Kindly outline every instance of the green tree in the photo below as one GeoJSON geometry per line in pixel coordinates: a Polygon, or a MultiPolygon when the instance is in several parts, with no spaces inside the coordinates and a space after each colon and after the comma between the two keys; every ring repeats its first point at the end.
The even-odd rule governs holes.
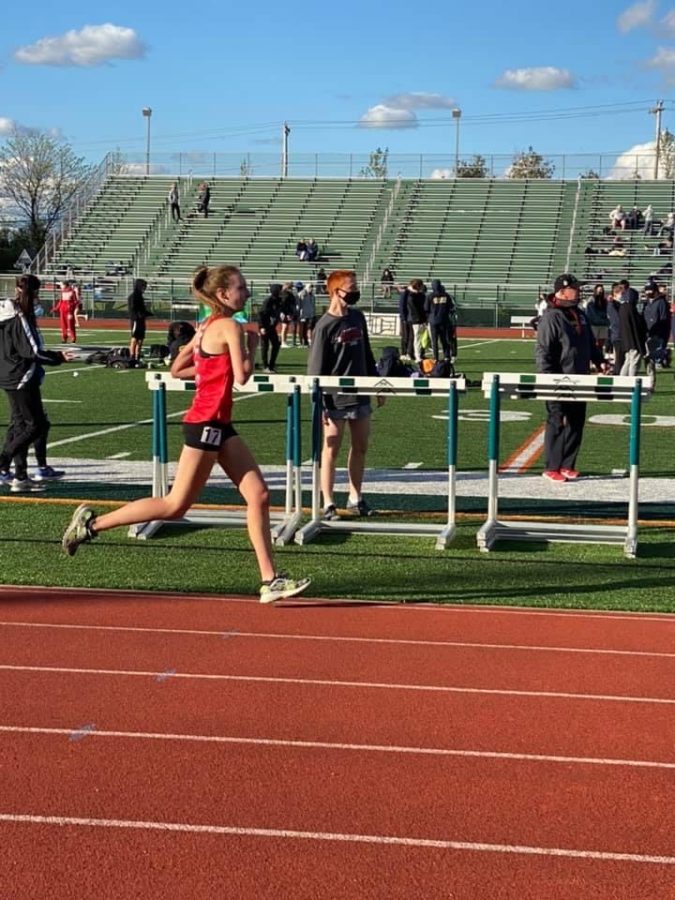
{"type": "Polygon", "coordinates": [[[34,256],[44,244],[47,236],[86,179],[92,169],[84,160],[76,156],[70,146],[43,132],[14,130],[0,149],[0,195],[5,197],[13,209],[20,228],[25,228],[29,239],[29,252],[34,256]]]}
{"type": "Polygon", "coordinates": [[[659,158],[658,179],[673,180],[675,177],[675,136],[667,128],[660,133],[659,150],[659,158]]]}
{"type": "Polygon", "coordinates": [[[555,165],[538,153],[530,146],[527,151],[523,151],[515,156],[508,172],[508,179],[539,179],[550,180],[555,170],[555,165]]]}
{"type": "Polygon", "coordinates": [[[29,237],[28,233],[24,230],[17,230],[5,225],[0,225],[0,271],[5,272],[10,272],[14,270],[18,259],[22,251],[28,247],[29,237]]]}
{"type": "Polygon", "coordinates": [[[584,172],[580,173],[579,178],[583,180],[599,180],[600,176],[598,172],[591,168],[584,172]]]}
{"type": "Polygon", "coordinates": [[[482,155],[475,154],[471,160],[461,160],[458,162],[456,176],[458,178],[484,178],[489,177],[488,167],[485,159],[482,155]]]}
{"type": "Polygon", "coordinates": [[[389,152],[388,148],[382,149],[379,146],[375,151],[371,152],[368,165],[360,170],[360,177],[378,179],[386,179],[388,172],[388,158],[389,152]]]}

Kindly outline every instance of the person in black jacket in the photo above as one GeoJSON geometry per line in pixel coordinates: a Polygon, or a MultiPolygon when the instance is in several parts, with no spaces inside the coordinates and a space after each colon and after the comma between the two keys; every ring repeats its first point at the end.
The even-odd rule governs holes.
{"type": "Polygon", "coordinates": [[[426,313],[431,333],[431,338],[433,357],[435,361],[439,361],[439,340],[446,360],[455,355],[452,350],[452,340],[454,328],[454,316],[455,306],[453,298],[448,294],[439,279],[432,279],[431,284],[431,292],[426,299],[426,313]]]}
{"type": "Polygon", "coordinates": [[[634,288],[628,288],[622,295],[619,311],[620,340],[624,353],[624,360],[619,374],[623,376],[635,376],[646,351],[646,329],[644,319],[638,308],[639,294],[634,288]]]}
{"type": "Polygon", "coordinates": [[[414,279],[410,282],[407,292],[407,305],[408,317],[412,330],[413,339],[414,361],[421,362],[424,357],[424,351],[421,343],[422,333],[427,322],[426,305],[426,293],[424,283],[419,279],[414,279]]]}
{"type": "Polygon", "coordinates": [[[649,355],[657,367],[668,366],[668,355],[666,350],[670,334],[671,322],[671,315],[669,306],[665,295],[661,293],[656,282],[650,280],[645,287],[644,291],[646,300],[643,311],[644,320],[646,326],[649,355]]]}
{"type": "MultiPolygon", "coordinates": [[[[589,374],[591,362],[604,370],[604,357],[594,341],[590,325],[583,311],[579,308],[580,292],[579,281],[572,275],[567,273],[556,277],[552,302],[542,315],[537,331],[536,360],[537,372],[547,374],[589,374]]],[[[586,403],[562,400],[546,402],[547,418],[545,433],[545,479],[560,483],[578,479],[580,473],[574,468],[581,444],[586,414],[586,403]]]]}
{"type": "Polygon", "coordinates": [[[146,319],[153,313],[147,308],[144,297],[144,292],[147,288],[147,282],[142,279],[135,279],[132,293],[128,296],[128,306],[131,336],[129,350],[131,358],[138,364],[141,358],[142,345],[146,334],[146,319]]]}
{"type": "Polygon", "coordinates": [[[34,443],[46,448],[46,437],[50,424],[43,407],[40,388],[44,375],[44,365],[58,365],[72,357],[71,352],[46,351],[36,322],[35,305],[40,287],[40,280],[31,273],[17,278],[15,301],[7,300],[0,310],[0,386],[5,390],[10,406],[10,421],[0,456],[0,483],[9,484],[11,493],[20,493],[44,490],[44,477],[39,481],[28,478],[27,461],[29,447],[34,443]],[[10,475],[9,468],[13,459],[15,468],[14,477],[10,475]]]}
{"type": "Polygon", "coordinates": [[[266,373],[276,373],[276,362],[280,348],[280,340],[277,329],[282,313],[282,305],[281,296],[282,286],[278,284],[271,284],[269,297],[263,302],[259,315],[259,329],[263,366],[266,373]]]}

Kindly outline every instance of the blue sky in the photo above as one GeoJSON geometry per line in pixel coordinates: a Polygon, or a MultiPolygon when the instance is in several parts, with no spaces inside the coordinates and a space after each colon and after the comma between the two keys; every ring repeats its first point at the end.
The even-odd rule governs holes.
{"type": "Polygon", "coordinates": [[[14,124],[56,130],[90,161],[115,148],[143,155],[146,135],[141,108],[152,106],[152,153],[177,151],[279,153],[281,121],[291,124],[290,153],[366,153],[380,144],[394,154],[454,154],[455,130],[450,109],[461,107],[461,153],[512,153],[531,145],[543,153],[621,151],[653,140],[655,120],[646,110],[660,97],[666,102],[664,125],[675,131],[672,90],[675,79],[675,6],[653,0],[634,3],[570,0],[565,4],[486,0],[476,4],[431,0],[422,5],[406,3],[395,11],[392,3],[345,0],[342,4],[225,3],[206,0],[194,7],[184,2],[48,3],[38,0],[27,13],[4,17],[0,43],[0,135],[14,124]],[[542,113],[522,122],[514,118],[525,113],[542,113]]]}

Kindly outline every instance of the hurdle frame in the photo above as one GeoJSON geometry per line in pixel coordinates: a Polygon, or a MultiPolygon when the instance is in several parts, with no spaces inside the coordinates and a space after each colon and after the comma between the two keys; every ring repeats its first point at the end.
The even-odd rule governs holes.
{"type": "MultiPolygon", "coordinates": [[[[243,385],[234,384],[234,394],[286,393],[286,474],[284,511],[270,513],[273,542],[280,545],[290,542],[302,519],[301,440],[301,414],[300,405],[303,377],[290,375],[254,375],[243,385]]],[[[167,391],[195,392],[196,388],[194,380],[173,378],[168,372],[146,372],[146,383],[151,392],[153,400],[152,439],[152,497],[164,497],[168,492],[168,442],[166,396],[167,391]]],[[[128,536],[143,540],[150,538],[164,525],[210,525],[224,527],[246,527],[246,512],[237,510],[191,509],[184,517],[168,520],[154,520],[129,526],[128,536]]]]}
{"type": "Polygon", "coordinates": [[[653,379],[629,376],[524,374],[484,372],[482,384],[483,394],[490,399],[490,412],[488,442],[488,504],[487,519],[477,533],[477,545],[482,552],[489,552],[497,541],[523,541],[622,544],[627,558],[636,558],[638,539],[637,529],[639,485],[640,424],[642,401],[653,393],[654,385],[653,379]],[[570,523],[514,522],[500,520],[498,508],[500,415],[502,393],[513,399],[522,399],[575,402],[630,402],[631,416],[629,448],[630,472],[627,521],[625,525],[582,525],[570,523]]]}
{"type": "Polygon", "coordinates": [[[406,536],[434,536],[436,549],[445,549],[453,539],[456,531],[456,490],[458,395],[466,390],[465,378],[442,379],[421,377],[402,378],[323,376],[307,376],[305,389],[310,392],[312,400],[312,441],[311,520],[295,533],[295,542],[302,545],[311,541],[321,533],[332,531],[359,534],[380,534],[406,536]],[[321,517],[320,472],[321,464],[323,395],[325,391],[342,394],[386,396],[447,396],[448,426],[447,450],[448,484],[446,524],[440,528],[438,524],[404,522],[392,522],[386,519],[352,516],[327,521],[321,517]]]}

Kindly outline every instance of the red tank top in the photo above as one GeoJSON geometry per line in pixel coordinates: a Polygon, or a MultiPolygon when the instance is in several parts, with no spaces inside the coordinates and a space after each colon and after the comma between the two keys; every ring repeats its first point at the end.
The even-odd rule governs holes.
{"type": "Polygon", "coordinates": [[[234,378],[230,354],[227,350],[220,354],[210,354],[202,350],[202,341],[206,328],[218,317],[210,316],[198,329],[195,349],[193,355],[195,371],[196,392],[191,406],[182,421],[196,423],[215,421],[226,424],[231,421],[232,407],[232,394],[234,378]]]}

